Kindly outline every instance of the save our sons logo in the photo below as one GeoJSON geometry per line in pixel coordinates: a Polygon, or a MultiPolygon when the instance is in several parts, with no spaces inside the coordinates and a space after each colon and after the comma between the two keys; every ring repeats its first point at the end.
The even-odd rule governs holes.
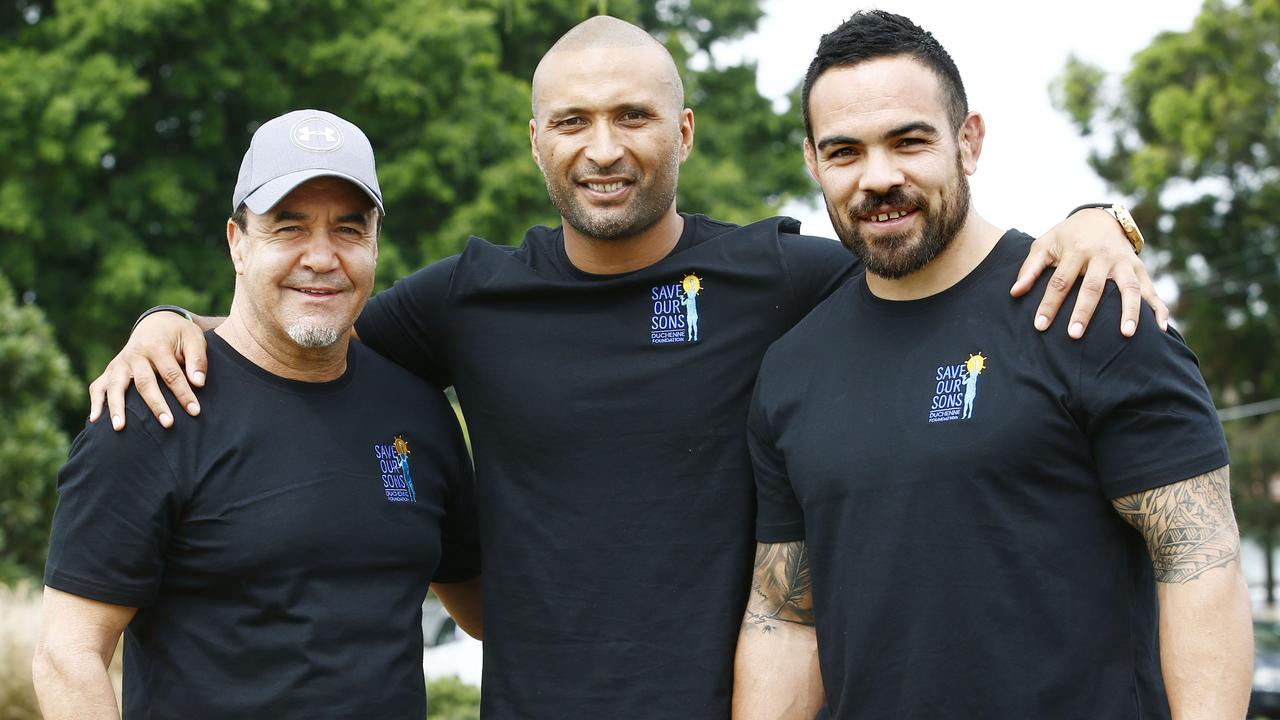
{"type": "Polygon", "coordinates": [[[943,365],[936,368],[935,375],[935,391],[929,411],[929,422],[934,423],[968,419],[972,419],[975,400],[977,399],[979,376],[987,369],[987,358],[979,353],[971,355],[964,363],[943,365]]]}
{"type": "Polygon", "coordinates": [[[691,343],[699,341],[699,319],[697,302],[702,289],[701,279],[696,274],[690,273],[683,277],[679,282],[657,286],[651,289],[652,310],[651,323],[651,343],[657,345],[684,343],[691,343]]]}
{"type": "Polygon", "coordinates": [[[374,445],[374,451],[379,463],[383,487],[387,500],[393,502],[416,502],[416,494],[411,475],[409,463],[410,450],[407,442],[398,434],[392,443],[374,445]]]}

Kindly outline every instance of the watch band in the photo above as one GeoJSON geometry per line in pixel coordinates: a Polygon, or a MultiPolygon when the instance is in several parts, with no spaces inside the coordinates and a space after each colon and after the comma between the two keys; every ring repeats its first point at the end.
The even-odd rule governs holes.
{"type": "Polygon", "coordinates": [[[1139,254],[1145,246],[1145,240],[1132,215],[1124,205],[1117,203],[1088,203],[1077,207],[1067,214],[1067,218],[1081,210],[1088,209],[1101,209],[1109,213],[1120,224],[1122,231],[1130,242],[1135,254],[1139,254]]]}
{"type": "Polygon", "coordinates": [[[173,312],[183,316],[189,321],[194,322],[189,311],[179,306],[171,305],[163,305],[150,308],[142,313],[137,319],[133,325],[133,330],[147,317],[158,312],[173,312]]]}

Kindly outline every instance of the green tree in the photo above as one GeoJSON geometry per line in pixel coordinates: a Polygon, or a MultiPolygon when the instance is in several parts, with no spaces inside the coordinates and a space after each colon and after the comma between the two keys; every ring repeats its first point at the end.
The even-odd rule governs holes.
{"type": "Polygon", "coordinates": [[[79,384],[73,380],[68,361],[54,340],[52,330],[41,311],[33,305],[19,305],[7,280],[0,275],[0,426],[6,429],[0,436],[0,583],[8,583],[25,576],[38,576],[43,569],[50,517],[57,498],[54,479],[68,452],[68,438],[58,427],[58,410],[82,399],[79,384]]]}
{"type": "Polygon", "coordinates": [[[99,369],[122,343],[138,310],[163,301],[209,311],[226,309],[232,289],[223,230],[240,158],[253,129],[270,116],[303,106],[330,109],[362,126],[374,142],[388,211],[380,257],[379,286],[439,256],[457,252],[471,233],[504,243],[519,243],[525,227],[558,220],[528,150],[529,82],[538,58],[561,33],[601,10],[640,23],[666,44],[683,68],[690,102],[698,114],[696,148],[682,175],[679,206],[743,223],[776,211],[788,198],[812,192],[799,158],[800,124],[795,110],[777,114],[756,89],[754,66],[718,66],[711,52],[716,42],[749,33],[761,16],[758,0],[679,0],[665,4],[631,0],[367,0],[0,0],[0,179],[0,263],[20,290],[35,292],[78,370],[99,369]]]}
{"type": "MultiPolygon", "coordinates": [[[[1280,363],[1275,362],[1280,326],[1280,113],[1280,0],[1207,0],[1190,30],[1162,33],[1134,57],[1117,94],[1107,92],[1105,72],[1073,57],[1051,89],[1056,105],[1073,119],[1083,134],[1099,136],[1099,148],[1090,159],[1092,166],[1113,188],[1135,200],[1134,214],[1152,243],[1160,267],[1171,273],[1180,288],[1174,316],[1200,359],[1201,368],[1220,407],[1280,397],[1280,363]]],[[[1269,558],[1277,541],[1277,506],[1270,479],[1280,475],[1280,456],[1276,456],[1277,421],[1228,423],[1233,465],[1233,493],[1242,531],[1257,538],[1266,550],[1268,586],[1274,574],[1269,558]]]]}
{"type": "Polygon", "coordinates": [[[427,683],[427,696],[428,712],[427,717],[431,720],[480,720],[480,689],[467,684],[455,677],[445,677],[431,680],[427,683]]]}
{"type": "Polygon", "coordinates": [[[1280,0],[1207,0],[1190,30],[1162,33],[1134,57],[1120,84],[1121,93],[1108,93],[1104,72],[1073,57],[1051,89],[1056,105],[1073,119],[1082,133],[1100,139],[1090,164],[1113,188],[1136,201],[1134,213],[1152,243],[1159,266],[1173,275],[1180,289],[1174,315],[1201,359],[1203,372],[1219,403],[1230,405],[1280,396],[1280,363],[1274,362],[1280,327],[1280,123],[1280,0]]]}
{"type": "Polygon", "coordinates": [[[1258,420],[1237,421],[1227,424],[1228,437],[1232,456],[1232,474],[1233,498],[1241,531],[1257,539],[1264,550],[1266,594],[1267,604],[1274,604],[1275,569],[1273,563],[1274,548],[1280,541],[1280,467],[1280,413],[1258,420]]]}

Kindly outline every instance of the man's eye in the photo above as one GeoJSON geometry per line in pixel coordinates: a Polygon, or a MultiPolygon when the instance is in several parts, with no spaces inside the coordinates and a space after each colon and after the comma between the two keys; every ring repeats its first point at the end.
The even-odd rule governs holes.
{"type": "Polygon", "coordinates": [[[899,143],[899,147],[905,147],[916,146],[924,144],[924,140],[920,138],[903,138],[899,143]]]}
{"type": "Polygon", "coordinates": [[[576,117],[572,117],[559,120],[554,124],[558,127],[572,127],[581,125],[585,122],[582,118],[576,117]]]}
{"type": "Polygon", "coordinates": [[[646,119],[647,115],[640,111],[628,111],[622,114],[621,119],[624,121],[640,121],[646,119]]]}
{"type": "Polygon", "coordinates": [[[851,158],[856,154],[854,149],[849,147],[842,147],[831,152],[829,156],[830,159],[845,158],[851,158]]]}

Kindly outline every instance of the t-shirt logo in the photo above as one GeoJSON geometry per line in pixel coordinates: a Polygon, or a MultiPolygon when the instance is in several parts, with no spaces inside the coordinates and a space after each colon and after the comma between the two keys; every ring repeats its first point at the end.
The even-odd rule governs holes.
{"type": "Polygon", "coordinates": [[[378,444],[374,446],[375,455],[379,462],[383,487],[387,500],[393,502],[416,502],[416,494],[411,475],[409,463],[410,450],[407,442],[398,434],[390,444],[378,444]]]}
{"type": "Polygon", "coordinates": [[[700,338],[699,331],[698,297],[702,291],[701,278],[691,272],[678,282],[654,287],[650,290],[653,307],[651,322],[651,343],[657,345],[698,342],[700,338]]]}
{"type": "Polygon", "coordinates": [[[933,423],[969,419],[973,417],[974,405],[977,394],[979,377],[987,368],[985,356],[979,353],[971,355],[964,363],[941,365],[936,370],[936,386],[929,413],[929,422],[933,423]]]}

